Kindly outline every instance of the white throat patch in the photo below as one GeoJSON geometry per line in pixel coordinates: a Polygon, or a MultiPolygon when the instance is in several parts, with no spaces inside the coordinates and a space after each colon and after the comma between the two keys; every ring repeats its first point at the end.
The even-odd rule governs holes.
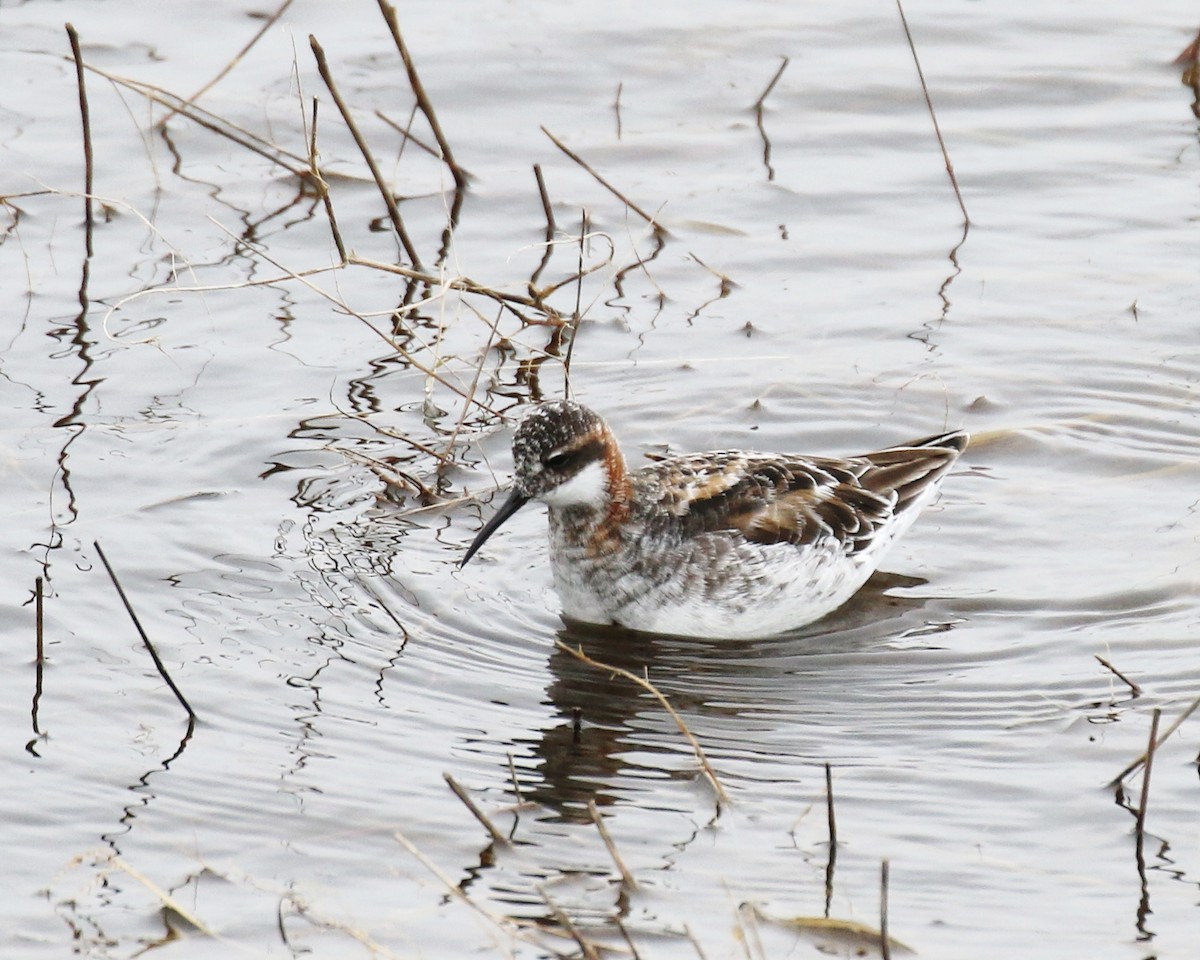
{"type": "Polygon", "coordinates": [[[554,488],[540,495],[539,499],[551,507],[561,509],[574,506],[584,506],[600,509],[605,505],[608,497],[606,464],[601,460],[596,460],[589,463],[575,475],[554,488]]]}

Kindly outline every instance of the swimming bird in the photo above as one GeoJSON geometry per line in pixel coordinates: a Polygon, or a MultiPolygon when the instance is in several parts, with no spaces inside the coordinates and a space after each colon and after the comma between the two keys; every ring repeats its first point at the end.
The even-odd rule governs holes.
{"type": "Polygon", "coordinates": [[[608,426],[598,414],[576,402],[558,399],[533,406],[521,419],[513,438],[514,480],[511,493],[471,543],[459,566],[464,566],[503,523],[531,499],[548,506],[551,567],[564,618],[594,624],[615,624],[638,631],[713,638],[747,638],[768,636],[808,624],[840,607],[864,584],[895,540],[910,526],[968,443],[968,433],[954,430],[859,456],[840,458],[723,450],[670,457],[630,471],[608,426]]]}

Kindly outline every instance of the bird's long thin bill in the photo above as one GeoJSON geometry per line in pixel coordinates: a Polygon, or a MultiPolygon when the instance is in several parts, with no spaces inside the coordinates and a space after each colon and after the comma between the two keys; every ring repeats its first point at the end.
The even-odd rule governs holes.
{"type": "Polygon", "coordinates": [[[514,489],[490,520],[482,527],[459,564],[460,568],[466,564],[478,550],[501,525],[528,501],[528,497],[524,496],[514,489]]]}

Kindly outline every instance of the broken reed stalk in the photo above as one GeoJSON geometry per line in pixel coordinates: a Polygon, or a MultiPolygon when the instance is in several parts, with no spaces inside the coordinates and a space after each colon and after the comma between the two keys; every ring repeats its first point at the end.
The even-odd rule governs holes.
{"type": "Polygon", "coordinates": [[[549,197],[540,164],[534,163],[533,169],[546,222],[545,241],[542,259],[529,280],[529,290],[535,299],[540,299],[536,292],[536,284],[549,262],[553,252],[553,245],[557,229],[551,202],[549,197]]]}
{"type": "Polygon", "coordinates": [[[361,153],[383,198],[390,220],[404,250],[416,270],[422,269],[420,257],[405,227],[394,196],[389,188],[373,155],[347,104],[341,96],[334,80],[323,49],[313,34],[309,34],[309,41],[321,76],[361,153]]]}
{"type": "Polygon", "coordinates": [[[678,728],[691,747],[706,777],[722,805],[730,803],[730,798],[721,784],[705,753],[697,740],[662,692],[648,680],[622,668],[610,665],[594,659],[583,652],[582,647],[574,648],[565,643],[559,637],[554,637],[554,642],[559,648],[583,662],[599,670],[623,677],[645,690],[655,697],[676,724],[678,728]]]}
{"type": "Polygon", "coordinates": [[[889,861],[885,859],[881,865],[880,923],[880,947],[882,960],[890,960],[891,955],[888,928],[889,861]]]}
{"type": "Polygon", "coordinates": [[[485,829],[491,837],[493,841],[500,844],[507,845],[509,841],[496,827],[489,818],[475,803],[460,784],[447,772],[443,772],[443,778],[450,788],[474,817],[485,829]]]}
{"type": "Polygon", "coordinates": [[[320,194],[330,227],[334,243],[338,252],[340,262],[344,267],[348,262],[348,255],[335,217],[329,185],[320,172],[318,161],[317,134],[319,100],[314,96],[312,103],[311,128],[309,146],[309,167],[313,182],[320,194]]]}
{"type": "Polygon", "coordinates": [[[768,173],[768,180],[773,182],[775,174],[774,169],[771,164],[771,145],[764,126],[764,107],[765,101],[776,85],[790,62],[790,58],[785,56],[776,72],[753,106],[756,119],[756,125],[763,143],[763,161],[768,173]]]}
{"type": "Polygon", "coordinates": [[[560,925],[576,943],[579,947],[585,960],[601,960],[596,944],[588,940],[583,936],[567,914],[549,895],[542,884],[538,883],[534,885],[537,892],[544,902],[549,908],[560,925]]]}
{"type": "Polygon", "coordinates": [[[1103,657],[1096,655],[1095,657],[1099,663],[1107,669],[1120,680],[1129,686],[1133,698],[1139,697],[1143,693],[1141,686],[1129,678],[1103,657]]]}
{"type": "Polygon", "coordinates": [[[167,671],[160,657],[141,624],[114,571],[98,541],[94,541],[94,547],[112,582],[143,643],[150,655],[159,674],[167,684],[187,713],[191,724],[197,719],[195,712],[167,671]]]}
{"type": "Polygon", "coordinates": [[[1142,782],[1138,812],[1136,822],[1136,839],[1139,862],[1141,861],[1144,836],[1145,819],[1148,804],[1149,792],[1153,761],[1157,743],[1157,735],[1161,713],[1160,708],[1155,708],[1152,714],[1151,725],[1142,782]]]}
{"type": "MultiPolygon", "coordinates": [[[[293,0],[285,0],[274,13],[264,20],[261,27],[253,36],[216,75],[183,101],[185,105],[191,105],[232,71],[244,58],[247,54],[281,17],[292,4],[293,0]]],[[[166,124],[179,110],[172,110],[159,122],[159,126],[166,124]]]]}
{"type": "Polygon", "coordinates": [[[639,206],[629,199],[597,172],[594,168],[568,147],[545,127],[541,125],[542,132],[565,154],[588,173],[619,200],[645,220],[653,229],[657,233],[666,234],[665,228],[656,222],[654,218],[639,206]]]}
{"type": "Polygon", "coordinates": [[[388,26],[403,62],[413,94],[418,106],[424,114],[440,150],[442,159],[449,169],[459,191],[466,190],[468,175],[455,161],[451,148],[438,120],[436,113],[420,79],[413,60],[401,33],[395,8],[384,0],[377,0],[380,10],[388,26]]]}
{"type": "Polygon", "coordinates": [[[84,196],[85,210],[86,252],[88,259],[93,256],[93,240],[94,218],[92,198],[93,194],[94,160],[90,126],[90,114],[85,81],[85,68],[81,53],[79,36],[72,23],[67,23],[65,27],[70,43],[76,70],[76,76],[83,135],[83,147],[85,166],[85,177],[84,196]]]}
{"type": "Polygon", "coordinates": [[[959,187],[951,160],[942,134],[910,29],[904,11],[902,0],[895,0],[908,44],[915,64],[922,93],[931,118],[936,138],[943,156],[945,167],[955,196],[964,218],[964,226],[969,227],[971,222],[959,187]]]}
{"type": "Polygon", "coordinates": [[[616,121],[616,135],[619,142],[622,138],[621,98],[623,91],[623,82],[619,82],[616,92],[614,103],[614,109],[616,121]]]}
{"type": "Polygon", "coordinates": [[[623,885],[628,889],[634,890],[639,888],[635,878],[622,859],[597,807],[595,801],[590,799],[588,803],[588,812],[609,854],[621,876],[623,885]]]}
{"type": "MultiPolygon", "coordinates": [[[[1157,750],[1200,706],[1200,697],[1198,697],[1172,722],[1164,733],[1153,743],[1153,749],[1157,750]]],[[[1120,772],[1107,786],[1114,787],[1147,762],[1151,750],[1148,750],[1120,772]]]]}

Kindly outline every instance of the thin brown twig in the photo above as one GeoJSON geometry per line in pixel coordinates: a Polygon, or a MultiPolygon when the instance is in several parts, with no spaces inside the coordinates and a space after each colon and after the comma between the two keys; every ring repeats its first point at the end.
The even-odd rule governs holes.
{"type": "Polygon", "coordinates": [[[319,101],[315,96],[312,101],[312,110],[309,149],[309,164],[313,182],[320,194],[341,264],[345,266],[348,262],[348,256],[335,215],[329,185],[321,173],[318,164],[317,135],[319,101]]]}
{"type": "Polygon", "coordinates": [[[912,35],[904,11],[902,0],[895,0],[905,34],[916,68],[924,99],[933,124],[935,135],[942,153],[946,170],[959,206],[964,218],[964,225],[968,227],[971,223],[956,177],[954,170],[937,118],[912,35]]]}
{"type": "Polygon", "coordinates": [[[623,82],[619,82],[616,92],[614,103],[614,108],[616,123],[616,135],[619,142],[622,138],[621,98],[623,91],[623,82]]]}
{"type": "Polygon", "coordinates": [[[78,33],[70,22],[65,27],[69,40],[75,65],[78,95],[82,126],[84,165],[84,201],[85,247],[86,253],[78,296],[81,307],[86,311],[89,302],[88,293],[88,281],[90,273],[90,261],[93,255],[94,214],[93,205],[94,159],[90,125],[90,114],[85,79],[85,70],[78,33]]]}
{"type": "Polygon", "coordinates": [[[507,845],[509,841],[496,827],[489,818],[477,805],[462,786],[448,772],[444,772],[443,777],[446,783],[478,822],[486,829],[493,841],[499,844],[507,845]]]}
{"type": "Polygon", "coordinates": [[[662,692],[648,680],[622,668],[610,665],[594,659],[583,652],[582,648],[573,648],[555,636],[554,641],[558,648],[595,668],[625,678],[648,692],[656,698],[673,720],[691,747],[706,777],[717,796],[720,804],[728,804],[730,799],[698,741],[662,692]]]}
{"type": "Polygon", "coordinates": [[[1103,657],[1096,655],[1095,657],[1099,663],[1111,672],[1120,680],[1129,686],[1133,699],[1141,696],[1143,691],[1139,684],[1136,683],[1119,670],[1111,663],[1103,657]]]}
{"type": "Polygon", "coordinates": [[[394,196],[387,184],[370,148],[337,87],[328,64],[323,48],[313,34],[309,34],[309,41],[321,76],[346,124],[368,167],[383,199],[393,227],[409,259],[417,270],[421,269],[420,257],[405,227],[394,196]]]}
{"type": "MultiPolygon", "coordinates": [[[[282,16],[291,5],[294,0],[285,0],[274,13],[264,20],[261,27],[253,36],[218,73],[184,101],[185,105],[191,105],[232,71],[258,42],[282,16]]],[[[159,122],[160,126],[168,122],[179,110],[172,110],[159,122]]]]}
{"type": "Polygon", "coordinates": [[[439,122],[436,113],[420,79],[413,60],[401,33],[395,8],[384,0],[377,0],[380,10],[388,26],[406,69],[411,88],[417,103],[427,120],[441,152],[441,157],[450,170],[459,191],[465,190],[467,186],[467,174],[457,163],[439,122]]]}
{"type": "Polygon", "coordinates": [[[649,214],[617,189],[580,156],[568,147],[545,127],[541,126],[542,131],[559,149],[588,173],[619,200],[645,220],[657,232],[666,234],[666,230],[649,214]]]}
{"type": "MultiPolygon", "coordinates": [[[[1152,749],[1157,750],[1200,706],[1200,697],[1197,697],[1169,726],[1165,732],[1157,739],[1152,749]]],[[[1115,786],[1148,761],[1149,751],[1147,751],[1126,767],[1110,782],[1108,786],[1115,786]]]]}
{"type": "Polygon", "coordinates": [[[139,635],[151,657],[158,672],[186,711],[192,723],[197,719],[195,712],[167,671],[159,655],[140,622],[123,588],[98,541],[94,541],[94,547],[139,635]]]}
{"type": "Polygon", "coordinates": [[[638,884],[635,878],[622,859],[593,799],[589,799],[587,808],[590,816],[608,852],[619,872],[625,887],[632,890],[638,889],[638,884]]]}

